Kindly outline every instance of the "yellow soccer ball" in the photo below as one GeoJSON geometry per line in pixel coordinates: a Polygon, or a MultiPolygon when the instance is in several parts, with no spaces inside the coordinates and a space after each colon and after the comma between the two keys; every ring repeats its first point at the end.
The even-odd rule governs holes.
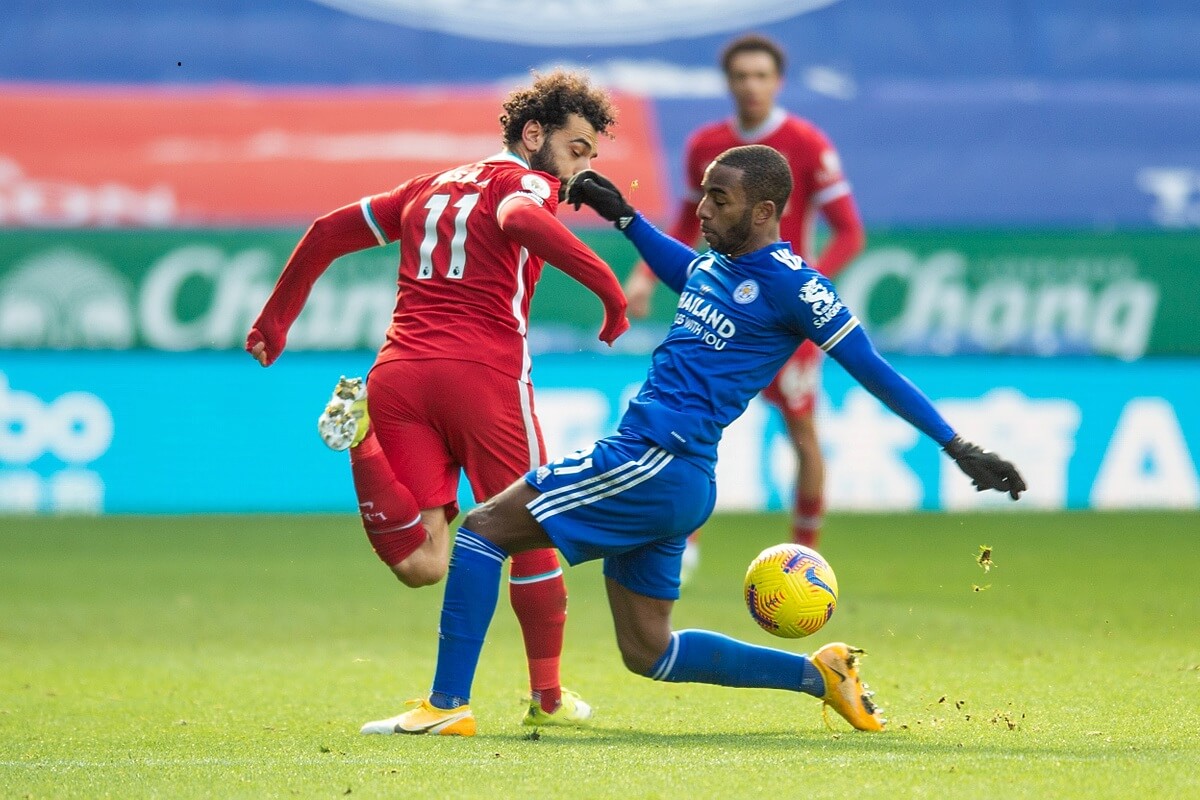
{"type": "Polygon", "coordinates": [[[744,597],[751,616],[766,631],[784,638],[800,638],[817,632],[830,618],[837,606],[838,590],[836,576],[827,561],[816,550],[796,544],[780,544],[762,551],[749,565],[744,582],[744,597]]]}

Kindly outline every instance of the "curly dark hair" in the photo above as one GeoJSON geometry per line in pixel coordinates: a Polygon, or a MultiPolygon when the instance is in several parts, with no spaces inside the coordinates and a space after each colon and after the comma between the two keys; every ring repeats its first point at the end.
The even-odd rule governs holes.
{"type": "Polygon", "coordinates": [[[730,148],[717,156],[713,162],[743,171],[742,184],[751,205],[767,199],[775,203],[775,218],[781,217],[793,187],[793,180],[787,160],[775,149],[764,145],[747,145],[730,148]]]}
{"type": "Polygon", "coordinates": [[[720,63],[725,74],[729,74],[732,60],[737,55],[744,52],[765,52],[773,59],[778,75],[783,76],[786,71],[786,55],[781,45],[768,37],[758,34],[746,34],[730,42],[722,51],[720,63]]]}
{"type": "Polygon", "coordinates": [[[607,134],[608,128],[616,123],[616,111],[607,92],[590,84],[585,75],[564,70],[556,70],[545,75],[534,74],[534,83],[529,87],[513,91],[503,105],[504,113],[499,117],[505,146],[511,147],[520,141],[525,124],[531,120],[540,122],[550,132],[563,126],[570,114],[579,114],[601,134],[607,134]]]}

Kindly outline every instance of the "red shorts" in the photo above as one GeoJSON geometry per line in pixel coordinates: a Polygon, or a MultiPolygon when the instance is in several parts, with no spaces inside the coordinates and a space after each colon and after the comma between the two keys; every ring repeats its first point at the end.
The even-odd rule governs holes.
{"type": "Polygon", "coordinates": [[[794,417],[808,416],[814,412],[817,393],[820,387],[821,367],[823,354],[819,347],[810,341],[805,341],[793,354],[776,375],[769,386],[762,393],[763,398],[779,408],[785,416],[794,417]]]}
{"type": "Polygon", "coordinates": [[[398,480],[410,489],[421,509],[445,506],[450,520],[459,514],[457,501],[460,470],[466,473],[477,501],[488,499],[546,460],[541,430],[534,411],[532,386],[477,362],[433,359],[408,361],[392,360],[375,364],[368,377],[368,401],[371,426],[398,480]]]}

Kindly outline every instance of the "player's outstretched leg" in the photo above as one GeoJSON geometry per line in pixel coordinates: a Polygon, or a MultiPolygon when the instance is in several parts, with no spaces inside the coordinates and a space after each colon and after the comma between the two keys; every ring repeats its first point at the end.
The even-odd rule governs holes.
{"type": "Polygon", "coordinates": [[[859,678],[858,657],[864,651],[841,643],[831,643],[819,649],[810,657],[741,642],[717,633],[701,630],[686,630],[671,633],[668,648],[645,675],[655,680],[674,682],[694,682],[745,688],[774,688],[802,692],[819,698],[860,731],[882,731],[886,723],[881,711],[871,700],[872,695],[859,678]]]}
{"type": "Polygon", "coordinates": [[[556,551],[549,549],[539,549],[516,554],[512,557],[510,575],[510,600],[521,627],[529,666],[531,699],[523,720],[523,724],[536,726],[585,724],[592,717],[592,709],[578,694],[561,688],[560,667],[567,607],[567,593],[556,551]]]}

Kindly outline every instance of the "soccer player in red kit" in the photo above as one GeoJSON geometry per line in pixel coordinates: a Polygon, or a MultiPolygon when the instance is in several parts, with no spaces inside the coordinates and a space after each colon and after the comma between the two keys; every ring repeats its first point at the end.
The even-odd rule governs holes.
{"type": "MultiPolygon", "coordinates": [[[[535,411],[526,333],[530,299],[545,262],[550,262],[595,292],[605,306],[600,339],[609,344],[628,328],[623,292],[611,269],[556,218],[561,184],[597,157],[597,140],[615,121],[609,96],[579,75],[559,70],[508,96],[500,118],[505,150],[490,159],[412,178],[390,192],[369,197],[317,219],[298,244],[247,339],[247,351],[266,367],[284,350],[287,332],[301,310],[314,282],[337,256],[400,240],[399,291],[392,322],[367,381],[342,379],[317,427],[333,449],[348,449],[364,528],[375,551],[405,585],[416,587],[438,583],[448,571],[450,523],[456,516],[459,473],[465,471],[477,500],[484,501],[547,459],[535,411]]],[[[567,597],[556,552],[545,548],[512,563],[509,594],[523,631],[533,695],[524,722],[538,726],[586,721],[592,711],[576,694],[561,689],[559,671],[567,597]]]]}
{"type": "MultiPolygon", "coordinates": [[[[819,271],[832,278],[865,246],[863,226],[837,152],[826,136],[811,123],[785,111],[776,104],[786,66],[785,52],[776,42],[753,33],[734,40],[723,51],[721,62],[736,109],[736,116],[703,126],[693,133],[686,146],[686,195],[668,232],[679,241],[692,245],[698,238],[701,226],[696,214],[704,171],[717,155],[732,147],[750,144],[765,144],[783,153],[793,173],[794,191],[780,222],[781,237],[819,271]],[[828,244],[818,256],[813,253],[813,230],[817,211],[831,229],[828,244]]],[[[816,547],[824,506],[824,462],[814,425],[814,406],[820,383],[821,350],[807,341],[794,353],[762,395],[780,410],[797,457],[798,469],[792,519],[792,537],[795,542],[816,547]]],[[[630,316],[645,317],[656,282],[651,270],[640,262],[626,281],[630,316]]],[[[699,550],[694,536],[685,557],[685,570],[696,566],[699,550]]]]}

